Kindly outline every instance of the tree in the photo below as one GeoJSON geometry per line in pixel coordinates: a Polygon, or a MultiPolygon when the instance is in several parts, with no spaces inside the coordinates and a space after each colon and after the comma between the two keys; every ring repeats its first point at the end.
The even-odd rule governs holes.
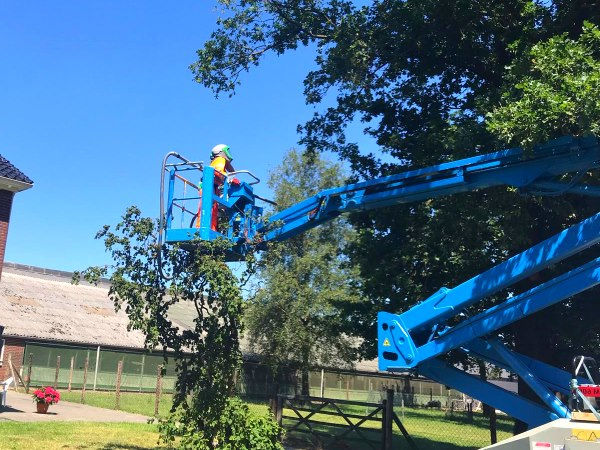
{"type": "Polygon", "coordinates": [[[600,136],[600,88],[600,30],[590,22],[585,22],[581,36],[576,40],[569,38],[566,33],[552,37],[547,41],[536,44],[522,60],[515,61],[508,69],[508,78],[514,85],[503,94],[501,105],[488,114],[487,127],[493,132],[510,144],[528,147],[538,142],[542,142],[565,135],[582,136],[588,134],[600,136]]]}
{"type": "MultiPolygon", "coordinates": [[[[338,219],[282,242],[272,243],[262,257],[259,271],[260,287],[250,302],[247,314],[247,325],[251,341],[272,369],[276,379],[288,368],[300,369],[301,375],[302,395],[309,395],[308,369],[317,366],[350,366],[355,359],[356,342],[344,334],[340,314],[340,305],[359,301],[352,284],[357,282],[340,251],[351,237],[351,230],[346,221],[338,219]]],[[[324,189],[342,184],[344,179],[341,167],[324,160],[318,155],[311,156],[292,150],[286,154],[282,163],[270,173],[268,185],[273,189],[277,210],[282,210],[324,189]]]]}
{"type": "Polygon", "coordinates": [[[95,237],[102,239],[113,260],[113,266],[94,267],[74,275],[74,282],[82,276],[93,283],[101,276],[111,274],[109,294],[117,310],[123,307],[129,318],[129,328],[142,331],[146,338],[145,345],[151,349],[157,347],[174,352],[177,377],[171,415],[160,423],[161,438],[170,445],[176,442],[180,448],[201,449],[281,449],[278,439],[279,427],[272,419],[252,415],[248,407],[235,397],[235,373],[241,362],[239,339],[242,325],[243,302],[238,281],[224,261],[225,253],[231,244],[222,241],[208,242],[194,241],[184,250],[177,245],[157,244],[157,222],[150,218],[142,217],[138,207],[129,207],[121,220],[114,228],[106,226],[95,237]],[[170,308],[181,302],[190,302],[197,312],[193,329],[182,329],[170,320],[170,308]]]}
{"type": "MultiPolygon", "coordinates": [[[[191,66],[197,81],[213,89],[216,94],[235,92],[240,74],[257,64],[266,52],[282,53],[310,43],[316,48],[315,67],[305,77],[305,100],[317,108],[313,118],[299,127],[302,143],[310,150],[331,150],[349,162],[355,179],[371,178],[504,147],[512,135],[520,142],[532,142],[543,135],[522,136],[534,130],[510,128],[497,110],[495,126],[487,127],[486,118],[497,108],[519,98],[519,83],[537,89],[527,78],[545,83],[552,80],[537,78],[530,56],[536,45],[556,37],[576,39],[581,35],[583,22],[600,23],[600,6],[596,0],[515,1],[447,0],[376,0],[361,8],[345,0],[288,0],[223,2],[228,15],[219,21],[219,28],[198,53],[198,61],[191,66]],[[355,121],[364,122],[365,132],[377,140],[378,150],[369,154],[347,140],[345,130],[355,121]],[[392,163],[378,159],[380,152],[392,157],[392,163]],[[333,93],[336,99],[331,107],[325,102],[333,93]]],[[[513,189],[499,188],[353,215],[351,221],[358,231],[358,239],[349,247],[349,259],[361,269],[363,294],[370,300],[348,309],[350,329],[364,338],[363,356],[375,356],[375,313],[380,310],[401,312],[446,285],[451,287],[598,210],[598,201],[567,196],[559,198],[525,196],[513,189]],[[387,262],[373,268],[372,261],[387,262]]],[[[589,310],[592,293],[580,295],[577,301],[555,306],[515,324],[505,336],[519,351],[555,364],[567,366],[571,353],[589,350],[588,342],[597,342],[597,326],[589,310]],[[575,334],[573,324],[595,338],[585,341],[575,334]]],[[[493,302],[530,287],[535,280],[529,279],[489,301],[493,302]]],[[[598,90],[584,92],[590,103],[596,102],[598,90]]],[[[560,120],[544,124],[549,129],[560,124],[560,120]]],[[[563,130],[553,129],[545,132],[552,137],[563,130]]]]}

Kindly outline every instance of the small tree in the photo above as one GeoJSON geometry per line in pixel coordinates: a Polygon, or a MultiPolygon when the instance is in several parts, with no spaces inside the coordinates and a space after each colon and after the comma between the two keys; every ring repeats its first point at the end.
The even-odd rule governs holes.
{"type": "MultiPolygon", "coordinates": [[[[94,282],[101,276],[110,274],[111,285],[109,294],[117,310],[123,308],[129,317],[128,328],[143,331],[148,348],[161,347],[175,352],[177,379],[173,405],[170,416],[160,423],[161,438],[168,444],[178,443],[181,448],[206,449],[271,449],[282,448],[278,442],[279,426],[269,418],[252,416],[247,406],[234,397],[234,376],[241,363],[239,341],[242,324],[243,305],[239,282],[225,262],[224,255],[230,244],[223,241],[210,242],[192,241],[185,250],[176,245],[157,245],[156,221],[141,216],[139,209],[130,206],[116,227],[105,226],[95,237],[104,239],[105,245],[114,262],[113,266],[89,268],[82,275],[89,281],[94,282]],[[170,320],[170,309],[178,303],[192,304],[196,312],[191,329],[183,329],[170,320]]],[[[75,280],[79,279],[80,274],[75,274],[75,280]]]]}
{"type": "MultiPolygon", "coordinates": [[[[283,242],[273,243],[262,257],[258,274],[262,284],[250,302],[247,317],[247,323],[251,341],[272,368],[276,378],[281,375],[282,368],[291,366],[301,371],[302,395],[309,395],[308,373],[312,365],[350,365],[355,357],[355,343],[341,332],[340,304],[357,301],[357,297],[352,288],[355,278],[340,253],[352,232],[346,222],[338,219],[326,223],[283,242]]],[[[343,184],[344,178],[340,166],[326,161],[318,156],[311,157],[292,150],[285,157],[281,165],[272,171],[268,184],[273,190],[279,211],[324,189],[343,184]]]]}

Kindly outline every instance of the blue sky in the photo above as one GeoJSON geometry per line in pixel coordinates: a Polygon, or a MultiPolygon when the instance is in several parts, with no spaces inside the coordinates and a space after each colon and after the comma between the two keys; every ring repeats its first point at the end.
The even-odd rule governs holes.
{"type": "MultiPolygon", "coordinates": [[[[243,76],[237,96],[215,100],[210,91],[193,82],[188,66],[195,60],[195,52],[210,35],[217,16],[213,2],[207,0],[181,1],[174,7],[169,2],[53,1],[0,1],[0,152],[35,181],[34,188],[18,194],[15,198],[5,260],[64,270],[78,269],[107,261],[102,244],[93,240],[93,235],[105,223],[115,223],[128,204],[138,204],[146,215],[157,216],[160,162],[166,151],[175,150],[194,159],[207,160],[210,148],[219,142],[231,145],[237,169],[250,169],[263,179],[297,141],[296,125],[312,116],[312,108],[306,107],[302,94],[302,79],[313,62],[312,51],[300,50],[282,57],[269,56],[259,68],[243,76]]],[[[257,192],[268,194],[263,187],[257,192]]]]}

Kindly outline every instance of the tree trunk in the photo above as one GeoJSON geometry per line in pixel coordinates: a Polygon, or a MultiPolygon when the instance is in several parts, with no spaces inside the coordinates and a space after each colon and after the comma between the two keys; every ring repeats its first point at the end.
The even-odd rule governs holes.
{"type": "Polygon", "coordinates": [[[301,395],[306,396],[310,396],[309,374],[310,360],[310,347],[306,346],[308,347],[303,348],[302,356],[303,356],[301,371],[301,395]]]}
{"type": "Polygon", "coordinates": [[[305,396],[309,396],[310,394],[309,376],[309,372],[307,368],[302,368],[301,379],[301,395],[305,396]]]}

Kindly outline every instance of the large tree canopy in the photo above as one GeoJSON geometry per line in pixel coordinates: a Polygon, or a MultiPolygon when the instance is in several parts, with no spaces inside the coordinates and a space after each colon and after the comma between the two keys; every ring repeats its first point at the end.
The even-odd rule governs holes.
{"type": "MultiPolygon", "coordinates": [[[[569,100],[580,85],[596,85],[580,78],[596,70],[598,57],[579,39],[585,21],[600,24],[600,5],[597,1],[463,0],[375,0],[364,7],[347,0],[223,0],[224,15],[211,39],[198,51],[198,60],[191,66],[197,80],[218,94],[235,92],[242,73],[259,64],[264,53],[280,54],[303,45],[315,49],[315,67],[306,74],[304,89],[307,103],[316,106],[313,118],[299,126],[300,141],[309,150],[331,150],[350,163],[353,179],[369,178],[503,147],[513,141],[530,144],[539,138],[559,136],[565,132],[597,131],[597,116],[575,117],[575,125],[562,128],[571,113],[579,114],[581,105],[597,105],[599,90],[582,90],[576,108],[558,106],[553,120],[537,123],[544,115],[545,108],[529,108],[528,129],[510,118],[524,102],[541,101],[540,88],[562,91],[551,93],[569,100]],[[345,138],[347,126],[358,121],[364,122],[365,132],[375,138],[379,149],[370,155],[345,138]],[[576,83],[562,86],[549,70],[551,54],[561,49],[566,63],[559,67],[576,83]],[[567,64],[573,58],[586,64],[582,67],[567,64]]],[[[348,311],[352,327],[347,330],[365,337],[364,355],[375,356],[375,315],[378,310],[402,311],[445,285],[454,285],[599,209],[598,201],[566,196],[557,199],[524,196],[512,189],[500,188],[353,215],[351,219],[360,237],[348,250],[352,261],[361,268],[367,300],[348,311]]],[[[574,352],[595,351],[598,335],[589,291],[574,302],[558,305],[513,326],[515,345],[522,351],[555,363],[566,364],[574,352]]],[[[534,280],[526,280],[503,296],[525,289],[534,280]]],[[[591,31],[584,39],[593,40],[597,31],[591,31]]]]}

